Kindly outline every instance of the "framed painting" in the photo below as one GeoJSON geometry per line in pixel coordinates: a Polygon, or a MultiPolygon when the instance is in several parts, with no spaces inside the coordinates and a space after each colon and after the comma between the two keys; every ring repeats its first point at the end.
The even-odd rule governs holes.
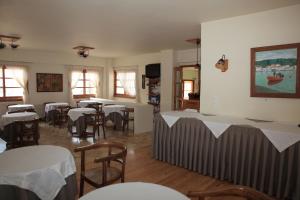
{"type": "Polygon", "coordinates": [[[44,73],[38,73],[36,74],[37,86],[37,92],[62,92],[63,90],[63,74],[44,73]]]}
{"type": "Polygon", "coordinates": [[[261,47],[251,49],[251,97],[263,97],[286,98],[300,98],[300,43],[294,43],[296,44],[291,44],[271,46],[261,47]]]}

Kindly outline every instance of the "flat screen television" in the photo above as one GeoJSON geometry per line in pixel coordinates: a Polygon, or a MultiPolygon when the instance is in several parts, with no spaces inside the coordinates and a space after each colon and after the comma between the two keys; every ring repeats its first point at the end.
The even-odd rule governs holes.
{"type": "Polygon", "coordinates": [[[156,78],[160,77],[160,63],[156,63],[154,64],[150,64],[146,65],[145,69],[146,73],[146,77],[149,78],[156,78]]]}

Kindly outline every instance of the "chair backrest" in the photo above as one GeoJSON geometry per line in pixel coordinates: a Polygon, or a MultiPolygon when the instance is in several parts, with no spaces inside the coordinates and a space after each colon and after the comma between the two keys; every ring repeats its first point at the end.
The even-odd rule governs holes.
{"type": "Polygon", "coordinates": [[[63,105],[59,106],[55,109],[58,110],[61,114],[66,113],[71,109],[71,107],[67,105],[63,105]]]}
{"type": "Polygon", "coordinates": [[[96,109],[97,113],[98,112],[102,110],[102,105],[104,104],[100,103],[91,103],[87,105],[88,108],[92,108],[96,109]]]}
{"type": "Polygon", "coordinates": [[[224,189],[219,189],[210,191],[206,191],[202,192],[198,191],[192,191],[188,192],[187,196],[191,198],[196,198],[199,200],[205,200],[205,198],[210,197],[228,197],[233,196],[238,197],[242,197],[248,200],[274,200],[274,198],[272,198],[263,193],[260,192],[248,187],[235,185],[231,185],[233,186],[229,186],[222,188],[224,189]]]}
{"type": "MultiPolygon", "coordinates": [[[[125,172],[125,168],[127,152],[127,148],[124,144],[120,143],[112,142],[100,142],[102,143],[97,143],[90,145],[75,148],[73,152],[81,152],[81,172],[85,172],[85,152],[89,150],[100,149],[107,148],[107,156],[95,159],[94,162],[97,163],[101,162],[102,163],[104,168],[110,165],[110,162],[116,162],[121,164],[122,166],[122,171],[123,175],[125,172]],[[112,152],[115,148],[121,152],[116,153],[112,153],[112,152]]],[[[103,170],[103,176],[106,181],[106,177],[105,170],[103,170]]]]}
{"type": "Polygon", "coordinates": [[[45,109],[46,104],[54,103],[56,102],[44,102],[43,104],[45,109]]]}
{"type": "Polygon", "coordinates": [[[17,121],[17,126],[19,130],[18,136],[20,137],[20,145],[23,146],[22,142],[23,144],[24,137],[26,138],[31,137],[36,144],[37,144],[37,140],[38,140],[40,136],[39,133],[39,121],[38,119],[34,119],[34,120],[21,121],[17,121]]]}
{"type": "Polygon", "coordinates": [[[123,111],[122,109],[123,113],[123,118],[126,119],[124,120],[129,119],[129,115],[130,113],[134,113],[134,108],[130,108],[126,107],[123,111]]]}

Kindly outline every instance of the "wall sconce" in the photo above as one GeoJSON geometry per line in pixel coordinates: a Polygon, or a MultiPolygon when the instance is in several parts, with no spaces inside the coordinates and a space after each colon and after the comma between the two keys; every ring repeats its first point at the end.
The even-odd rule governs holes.
{"type": "Polygon", "coordinates": [[[221,72],[226,72],[228,68],[228,59],[225,58],[225,55],[222,55],[222,58],[218,60],[218,61],[215,65],[216,68],[221,70],[221,72]]]}

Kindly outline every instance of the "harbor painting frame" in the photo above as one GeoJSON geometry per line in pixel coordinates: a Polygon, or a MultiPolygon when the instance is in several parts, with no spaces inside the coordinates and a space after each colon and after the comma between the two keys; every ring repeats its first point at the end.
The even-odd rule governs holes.
{"type": "Polygon", "coordinates": [[[250,97],[260,97],[283,98],[300,98],[300,43],[293,43],[295,44],[290,44],[270,46],[251,48],[251,88],[250,97]]]}

